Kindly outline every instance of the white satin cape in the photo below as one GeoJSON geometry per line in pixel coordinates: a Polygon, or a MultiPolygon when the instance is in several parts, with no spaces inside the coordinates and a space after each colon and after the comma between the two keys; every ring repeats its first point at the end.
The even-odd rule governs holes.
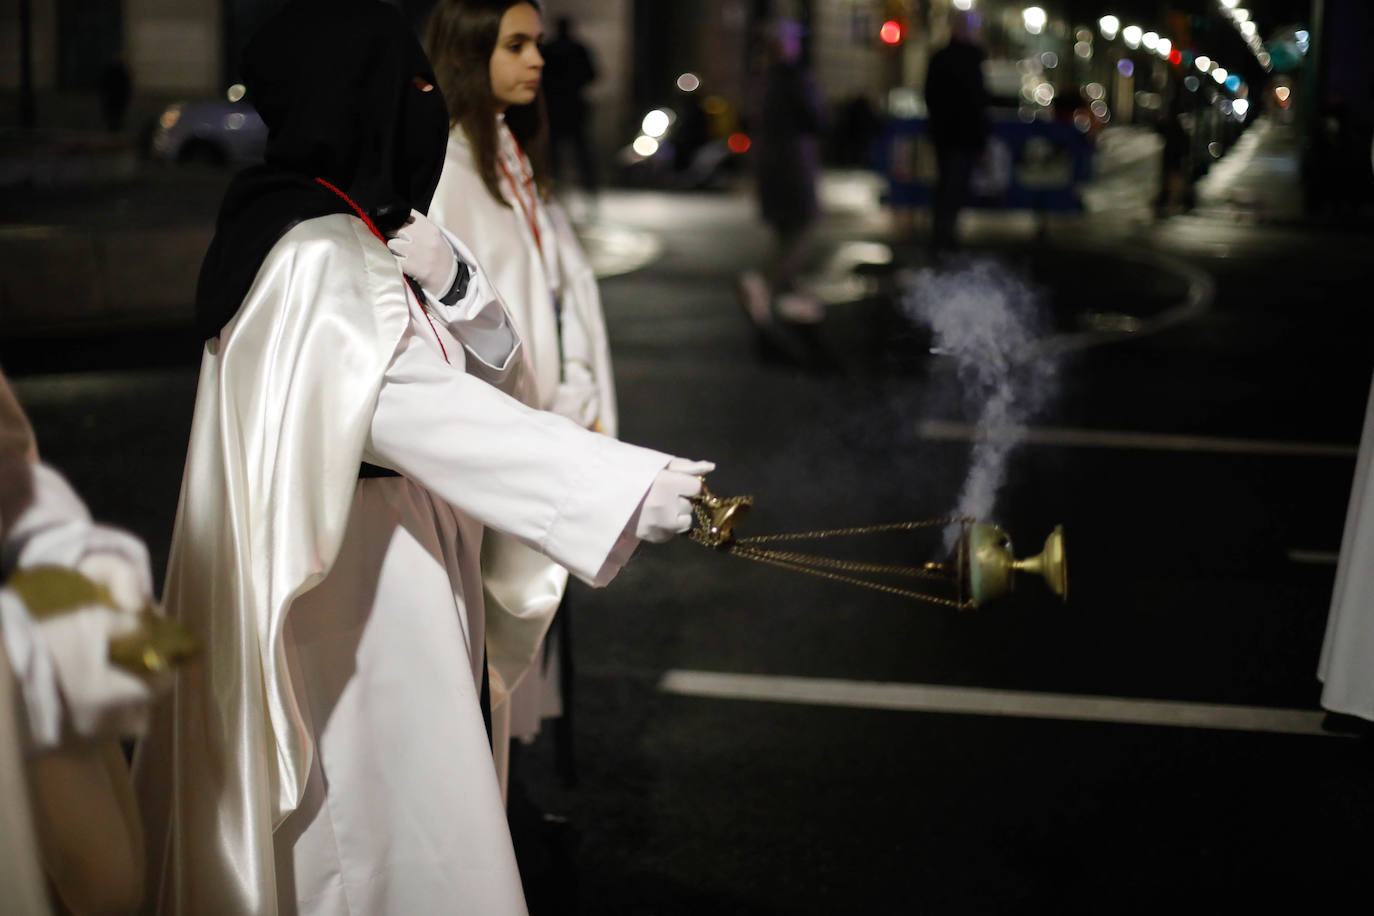
{"type": "Polygon", "coordinates": [[[1326,632],[1319,662],[1318,676],[1325,683],[1320,702],[1325,709],[1374,721],[1374,388],[1372,384],[1368,402],[1345,524],[1326,632]]]}
{"type": "MultiPolygon", "coordinates": [[[[165,913],[276,914],[279,889],[272,832],[296,811],[309,784],[318,787],[319,757],[283,636],[291,604],[326,579],[345,539],[346,522],[366,495],[414,487],[409,478],[359,482],[358,473],[388,367],[401,342],[421,333],[425,315],[411,302],[393,256],[355,217],[339,215],[306,221],[291,229],[267,256],[243,305],[219,338],[206,344],[164,596],[167,611],[189,625],[207,648],[202,661],[183,672],[171,702],[160,708],[136,761],[136,778],[149,844],[149,910],[165,913]]],[[[487,405],[489,422],[458,443],[463,455],[434,454],[432,430],[419,425],[414,436],[430,448],[426,468],[452,477],[447,506],[463,495],[489,510],[466,522],[506,526],[591,580],[613,549],[639,498],[668,457],[594,436],[477,384],[460,392],[487,405]],[[606,491],[601,481],[618,478],[615,506],[561,523],[568,506],[584,508],[584,491],[606,491]],[[524,482],[552,480],[536,500],[507,492],[511,479],[524,482]],[[543,436],[539,450],[508,445],[528,428],[543,436]],[[558,537],[543,537],[549,515],[559,519],[558,537]]],[[[349,827],[365,844],[360,858],[339,857],[348,881],[393,868],[386,832],[364,822],[349,827]]],[[[416,793],[415,804],[425,804],[423,784],[407,788],[410,761],[398,753],[386,790],[416,793]]],[[[517,875],[492,876],[509,888],[504,905],[474,911],[521,912],[517,875]]],[[[419,684],[414,698],[435,716],[456,699],[430,695],[419,684]]],[[[439,326],[453,364],[433,372],[462,373],[463,349],[439,326]]],[[[489,806],[500,812],[494,772],[488,770],[472,791],[493,793],[489,806]]],[[[431,897],[427,911],[463,911],[464,899],[431,897]]],[[[432,868],[408,872],[412,883],[452,877],[432,868]]],[[[477,543],[461,544],[463,566],[475,566],[477,543]]],[[[455,582],[440,602],[460,600],[471,591],[455,582]]],[[[455,663],[464,665],[481,650],[466,645],[455,663]]],[[[448,531],[467,517],[455,509],[456,522],[437,520],[448,531]]],[[[510,846],[506,834],[477,839],[510,846]]],[[[440,413],[445,405],[427,397],[423,406],[440,413]]]]}

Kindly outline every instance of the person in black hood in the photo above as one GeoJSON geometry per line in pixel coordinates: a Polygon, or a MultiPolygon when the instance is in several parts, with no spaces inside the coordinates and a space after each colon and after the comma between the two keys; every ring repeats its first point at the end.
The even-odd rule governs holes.
{"type": "Polygon", "coordinates": [[[416,38],[395,9],[376,0],[293,0],[265,25],[246,50],[247,90],[270,129],[266,160],[231,183],[200,278],[197,313],[207,338],[164,595],[167,613],[193,630],[205,649],[197,670],[181,680],[138,751],[135,776],[147,839],[149,910],[162,913],[524,913],[525,907],[490,746],[488,683],[513,688],[532,661],[557,602],[538,594],[510,611],[483,605],[482,532],[496,529],[599,587],[615,576],[640,540],[664,541],[688,529],[707,462],[690,462],[595,434],[562,417],[528,408],[496,387],[519,385],[519,343],[502,303],[464,244],[425,217],[446,146],[446,110],[416,38]]]}
{"type": "Polygon", "coordinates": [[[376,0],[299,0],[290,4],[250,41],[243,57],[246,95],[270,130],[263,163],[235,176],[221,205],[214,238],[202,266],[196,297],[197,324],[205,338],[214,337],[236,312],[264,257],[286,231],[304,219],[352,211],[351,199],[386,236],[394,235],[415,211],[426,213],[441,171],[448,128],[446,108],[426,56],[396,9],[376,0]],[[316,179],[324,179],[343,196],[316,179]]]}

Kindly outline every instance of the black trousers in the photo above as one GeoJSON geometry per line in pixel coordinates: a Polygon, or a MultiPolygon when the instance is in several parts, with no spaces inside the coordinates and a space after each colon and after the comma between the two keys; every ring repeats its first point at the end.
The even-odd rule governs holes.
{"type": "Polygon", "coordinates": [[[951,145],[937,145],[937,180],[932,201],[932,230],[931,245],[934,250],[941,251],[956,250],[959,246],[957,232],[957,219],[959,211],[967,202],[972,172],[982,152],[979,148],[951,145]]]}

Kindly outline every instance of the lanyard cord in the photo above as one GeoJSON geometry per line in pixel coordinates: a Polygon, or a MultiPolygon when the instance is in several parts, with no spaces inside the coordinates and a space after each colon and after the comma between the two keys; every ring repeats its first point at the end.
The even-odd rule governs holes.
{"type": "MultiPolygon", "coordinates": [[[[527,206],[525,197],[505,161],[505,157],[498,148],[497,162],[527,221],[540,256],[540,264],[547,274],[549,268],[545,259],[538,219],[538,198],[532,175],[532,166],[512,133],[511,140],[515,146],[517,160],[525,181],[525,189],[529,195],[529,202],[527,206]]],[[[560,297],[555,294],[553,300],[559,352],[559,376],[560,382],[565,380],[563,329],[560,297]]]]}
{"type": "Polygon", "coordinates": [[[516,148],[516,157],[524,179],[525,189],[529,195],[528,205],[519,185],[506,164],[505,159],[498,150],[497,162],[517,201],[530,227],[534,240],[542,259],[543,251],[541,232],[539,227],[537,207],[537,191],[534,186],[531,167],[518,142],[512,134],[512,139],[516,148]]]}
{"type": "MultiPolygon", "coordinates": [[[[375,224],[359,206],[344,191],[322,178],[316,176],[315,181],[338,196],[350,206],[372,233],[376,237],[386,245],[386,239],[375,224]]],[[[445,362],[451,364],[442,340],[438,334],[428,310],[413,288],[409,291],[416,296],[439,346],[445,362]]],[[[406,277],[406,285],[410,288],[410,279],[406,277]]]]}

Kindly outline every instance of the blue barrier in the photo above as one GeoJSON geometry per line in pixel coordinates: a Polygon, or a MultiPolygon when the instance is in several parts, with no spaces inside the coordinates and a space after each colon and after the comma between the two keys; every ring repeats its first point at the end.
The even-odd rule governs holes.
{"type": "MultiPolygon", "coordinates": [[[[996,120],[991,123],[987,145],[972,178],[968,206],[1043,211],[1076,211],[1082,208],[1077,188],[1091,178],[1093,142],[1070,123],[1036,120],[1029,122],[996,120]]],[[[893,206],[910,207],[929,204],[936,179],[936,156],[925,119],[897,119],[890,121],[879,141],[877,168],[888,178],[889,188],[885,202],[893,206]]]]}

